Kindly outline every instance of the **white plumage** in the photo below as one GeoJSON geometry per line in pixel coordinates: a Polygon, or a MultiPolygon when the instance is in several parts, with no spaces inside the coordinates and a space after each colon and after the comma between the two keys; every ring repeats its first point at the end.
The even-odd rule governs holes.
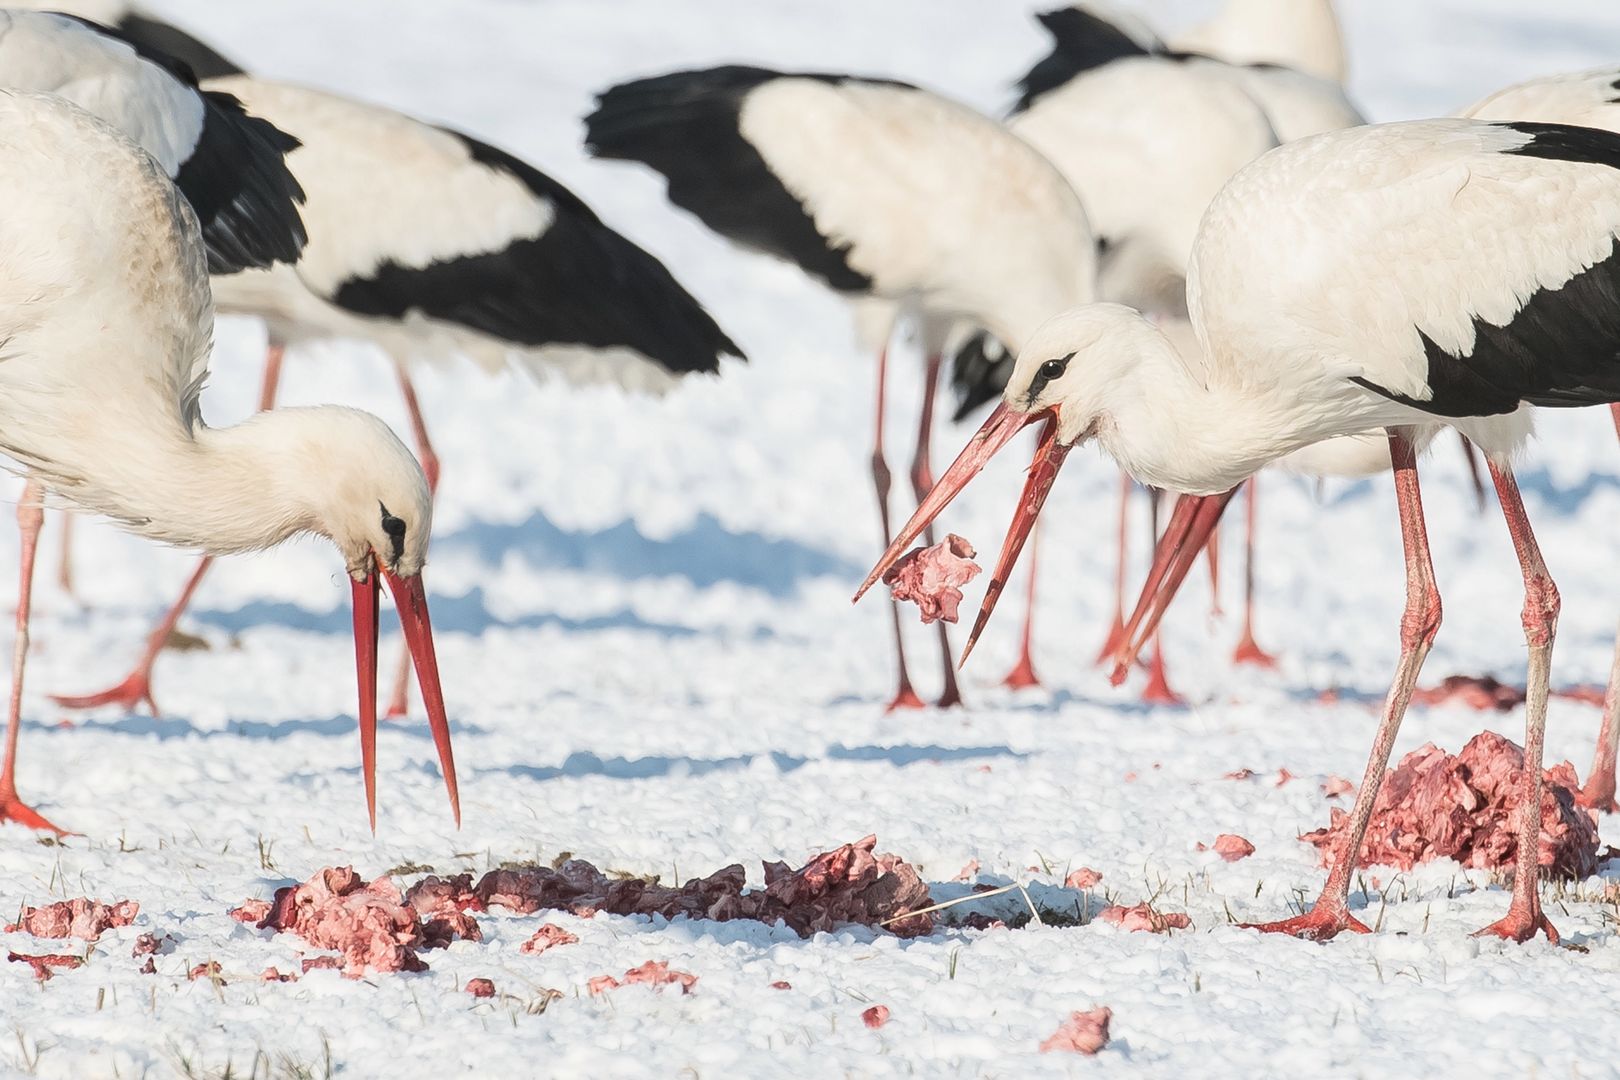
{"type": "MultiPolygon", "coordinates": [[[[132,532],[219,555],[269,546],[301,533],[323,534],[336,544],[355,583],[356,601],[370,593],[369,624],[357,610],[356,637],[366,625],[374,648],[377,579],[387,578],[401,606],[454,800],[454,775],[421,583],[431,515],[426,482],[410,453],[379,419],[354,410],[318,407],[263,414],[234,427],[214,430],[203,423],[198,404],[210,346],[213,316],[203,247],[194,214],[155,160],[101,121],[56,96],[0,91],[0,186],[15,212],[0,216],[0,445],[29,477],[86,510],[111,516],[132,532]]],[[[10,759],[0,777],[0,817],[19,812],[10,759]]],[[[27,516],[36,499],[23,498],[24,566],[31,567],[39,520],[27,516]]],[[[27,592],[19,605],[18,683],[26,644],[27,592]]],[[[368,719],[366,673],[361,670],[362,726],[374,733],[375,707],[368,719]]],[[[372,790],[370,743],[366,743],[367,787],[372,790]]]]}
{"type": "Polygon", "coordinates": [[[1170,43],[1176,50],[1207,55],[1241,65],[1273,65],[1291,68],[1333,83],[1342,84],[1348,71],[1342,33],[1332,0],[1226,0],[1216,17],[1171,38],[1170,43]]]}

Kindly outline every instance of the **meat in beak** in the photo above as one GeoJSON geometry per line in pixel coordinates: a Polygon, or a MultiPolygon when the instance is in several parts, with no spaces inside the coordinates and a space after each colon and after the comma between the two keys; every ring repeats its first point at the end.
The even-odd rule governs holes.
{"type": "Polygon", "coordinates": [[[908,547],[1005,445],[1025,427],[1043,418],[1048,420],[1030,467],[1022,494],[970,636],[960,660],[964,665],[989,619],[1033,527],[1063,463],[1072,446],[1059,443],[1057,409],[1030,413],[1016,412],[1001,403],[946,472],[942,475],[855,595],[857,601],[900,558],[908,547]]]}
{"type": "Polygon", "coordinates": [[[377,708],[376,699],[379,584],[385,579],[395,603],[428,717],[456,824],[460,825],[459,797],[448,721],[439,677],[424,584],[420,574],[407,577],[396,575],[378,566],[362,581],[353,581],[353,618],[359,704],[359,719],[363,772],[369,819],[374,832],[376,824],[375,793],[377,708]]]}
{"type": "Polygon", "coordinates": [[[1043,413],[1014,412],[1004,402],[998,406],[944,474],[940,477],[865,580],[853,598],[857,602],[906,551],[909,547],[985,466],[991,458],[1027,425],[1041,418],[1043,413]]]}
{"type": "Polygon", "coordinates": [[[1122,642],[1114,656],[1115,666],[1109,680],[1116,686],[1123,682],[1140,652],[1152,635],[1201,552],[1207,545],[1224,511],[1236,493],[1235,489],[1212,496],[1180,496],[1167,529],[1158,542],[1153,563],[1137,605],[1124,630],[1122,642]]]}

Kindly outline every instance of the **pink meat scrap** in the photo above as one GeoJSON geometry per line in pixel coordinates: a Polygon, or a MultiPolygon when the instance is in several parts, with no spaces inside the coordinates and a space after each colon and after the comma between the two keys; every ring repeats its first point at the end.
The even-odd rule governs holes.
{"type": "Polygon", "coordinates": [[[466,985],[465,991],[476,998],[493,998],[496,994],[496,987],[492,980],[485,978],[471,978],[466,985]]]}
{"type": "MultiPolygon", "coordinates": [[[[1468,867],[1486,869],[1510,868],[1515,863],[1518,783],[1523,769],[1523,749],[1499,735],[1486,731],[1473,738],[1455,757],[1429,743],[1410,753],[1386,776],[1377,799],[1359,865],[1392,865],[1408,870],[1418,863],[1449,857],[1468,867]]],[[[1583,878],[1597,872],[1598,833],[1592,818],[1575,805],[1573,793],[1579,786],[1573,767],[1566,761],[1544,771],[1539,864],[1555,877],[1583,878]]],[[[1320,849],[1324,865],[1330,864],[1349,828],[1349,814],[1334,807],[1330,825],[1300,837],[1320,849]]]]}
{"type": "MultiPolygon", "coordinates": [[[[369,969],[381,972],[426,970],[427,965],[417,956],[419,950],[447,943],[454,929],[431,935],[416,908],[406,903],[398,888],[386,877],[368,884],[349,867],[322,869],[307,882],[278,890],[268,913],[257,925],[279,932],[293,932],[316,948],[336,950],[342,954],[341,968],[346,977],[359,978],[369,969]]],[[[306,963],[305,968],[336,965],[306,963]]]]}
{"type": "Polygon", "coordinates": [[[871,1006],[862,1012],[862,1020],[864,1025],[870,1029],[882,1028],[888,1021],[891,1014],[890,1010],[887,1006],[879,1004],[871,1006]]]}
{"type": "Polygon", "coordinates": [[[1162,913],[1155,910],[1146,902],[1129,908],[1118,905],[1112,905],[1104,908],[1097,915],[1098,920],[1131,932],[1143,931],[1162,934],[1173,930],[1189,928],[1192,924],[1189,916],[1185,913],[1169,912],[1162,913]]]}
{"type": "Polygon", "coordinates": [[[8,962],[19,962],[28,964],[33,968],[36,979],[41,982],[52,978],[56,969],[72,970],[82,966],[85,961],[82,957],[56,954],[46,955],[27,955],[14,952],[8,952],[8,962]]]}
{"type": "Polygon", "coordinates": [[[610,878],[588,862],[570,859],[557,868],[536,867],[508,868],[489,872],[466,894],[488,908],[500,907],[526,914],[544,910],[565,910],[585,917],[599,911],[620,915],[655,915],[671,919],[680,916],[726,921],[748,919],[771,923],[782,921],[804,937],[850,923],[889,930],[903,937],[930,933],[934,925],[929,915],[907,915],[930,904],[928,889],[915,868],[897,856],[875,852],[876,836],[817,855],[797,871],[780,862],[764,865],[765,889],[745,892],[746,872],[738,863],[675,887],[637,878],[610,878]]]}
{"type": "Polygon", "coordinates": [[[36,937],[52,939],[74,938],[95,942],[105,930],[129,925],[138,915],[139,903],[129,900],[106,904],[84,898],[77,898],[40,907],[24,907],[17,923],[5,926],[5,932],[24,932],[36,937]]]}
{"type": "Polygon", "coordinates": [[[1102,873],[1088,867],[1082,867],[1071,872],[1065,879],[1065,887],[1084,890],[1092,888],[1099,884],[1103,878],[1102,873]]]}
{"type": "Polygon", "coordinates": [[[541,926],[532,936],[519,947],[521,953],[540,954],[554,947],[578,943],[579,937],[557,925],[548,923],[541,926]]]}
{"type": "Polygon", "coordinates": [[[910,551],[883,574],[882,581],[891,588],[891,596],[895,600],[917,603],[924,625],[939,620],[955,624],[959,617],[959,606],[963,598],[960,586],[967,584],[982,571],[972,560],[976,553],[970,543],[956,534],[949,534],[942,543],[910,551]]]}
{"type": "Polygon", "coordinates": [[[1071,1013],[1070,1017],[1062,1023],[1054,1033],[1041,1043],[1039,1048],[1042,1053],[1057,1051],[1070,1052],[1093,1056],[1108,1044],[1112,1011],[1105,1006],[1088,1011],[1071,1013]]]}

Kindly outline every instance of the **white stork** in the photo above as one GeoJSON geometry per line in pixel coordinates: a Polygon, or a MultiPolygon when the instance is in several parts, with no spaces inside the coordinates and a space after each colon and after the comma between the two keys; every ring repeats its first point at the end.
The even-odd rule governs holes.
{"type": "MultiPolygon", "coordinates": [[[[1523,573],[1529,670],[1517,858],[1510,912],[1487,931],[1524,942],[1540,930],[1557,939],[1537,897],[1543,738],[1558,594],[1541,558],[1508,461],[1530,435],[1530,405],[1572,407],[1620,400],[1620,135],[1579,126],[1446,119],[1366,127],[1318,136],[1271,151],[1237,175],[1218,196],[1205,218],[1190,270],[1189,307],[1205,352],[1192,364],[1141,314],[1117,305],[1093,305],[1053,319],[1022,350],[1002,402],[883,556],[863,592],[1019,429],[1045,419],[1043,436],[997,572],[1012,564],[1068,451],[1094,439],[1138,480],[1183,493],[1119,653],[1116,682],[1152,632],[1238,484],[1269,463],[1320,440],[1387,428],[1406,552],[1407,604],[1401,623],[1402,654],[1343,848],[1311,913],[1261,928],[1320,939],[1363,926],[1350,915],[1347,892],[1398,728],[1442,614],[1425,532],[1412,433],[1441,424],[1456,428],[1483,450],[1523,573]]],[[[991,592],[976,625],[990,616],[991,592]]]]}
{"type": "Polygon", "coordinates": [[[1206,55],[1240,65],[1269,65],[1290,68],[1332,83],[1343,84],[1348,70],[1342,32],[1332,0],[1227,0],[1212,19],[1170,38],[1170,45],[1178,51],[1206,55]]]}
{"type": "MultiPolygon", "coordinates": [[[[905,83],[842,74],[778,72],[755,67],[729,66],[640,79],[605,90],[587,121],[589,149],[599,157],[639,162],[665,176],[669,200],[738,246],[789,261],[852,301],[886,300],[933,327],[959,319],[981,326],[1016,348],[1048,315],[1095,296],[1095,242],[1080,200],[1053,164],[1002,126],[969,108],[905,83]]],[[[878,360],[878,419],[873,471],[885,536],[889,536],[889,474],[882,447],[885,351],[878,360]]],[[[897,610],[893,616],[900,682],[890,708],[921,706],[906,669],[897,610]]],[[[960,702],[943,627],[944,706],[960,702]]],[[[928,397],[937,381],[938,358],[927,364],[928,397]]],[[[926,416],[917,460],[926,468],[926,416]]],[[[920,494],[931,477],[913,468],[920,494]]]]}
{"type": "MultiPolygon", "coordinates": [[[[101,3],[87,3],[73,17],[28,9],[0,10],[0,87],[56,93],[121,129],[157,159],[186,196],[201,221],[212,273],[223,275],[297,260],[307,237],[297,209],[305,196],[283,160],[297,142],[265,121],[246,113],[239,101],[224,91],[202,91],[189,68],[138,41],[81,20],[78,15],[111,16],[101,3]]],[[[65,518],[59,581],[72,592],[70,515],[65,518]]],[[[130,15],[128,25],[148,25],[130,15]]]]}
{"type": "Polygon", "coordinates": [[[458,807],[456,780],[422,577],[432,512],[426,481],[410,452],[376,416],[336,406],[266,412],[234,427],[215,429],[204,424],[198,406],[214,329],[207,263],[196,216],[156,161],[108,125],[58,97],[0,90],[0,186],[17,212],[0,217],[0,335],[8,343],[0,374],[0,449],[29,480],[18,510],[22,541],[20,593],[5,759],[0,768],[0,818],[36,828],[56,828],[17,797],[15,773],[34,557],[45,489],[151,539],[220,554],[264,549],[301,534],[325,535],[339,549],[352,583],[362,757],[368,808],[375,825],[376,652],[379,581],[387,581],[410,644],[452,805],[458,807]]]}
{"type": "Polygon", "coordinates": [[[153,16],[143,8],[126,0],[6,0],[6,8],[65,13],[92,22],[130,40],[139,42],[156,53],[183,63],[195,80],[242,73],[242,68],[184,29],[153,16]]]}
{"type": "MultiPolygon", "coordinates": [[[[371,341],[392,355],[430,487],[436,489],[440,470],[408,372],[413,361],[460,354],[495,372],[512,361],[538,378],[556,375],[573,382],[612,382],[629,389],[660,393],[687,375],[718,372],[722,355],[743,353],[657,259],[608,226],[568,189],[524,161],[472,137],[326,92],[244,76],[207,80],[207,91],[230,95],[298,140],[286,162],[307,196],[303,212],[312,239],[297,264],[220,278],[213,285],[219,311],[261,317],[269,330],[270,352],[261,407],[272,404],[283,351],[290,344],[331,337],[371,341]]],[[[156,711],[151,689],[152,666],[208,565],[206,558],[154,632],[131,674],[108,691],[56,699],[67,707],[146,704],[156,711]]],[[[407,710],[405,665],[401,658],[386,715],[403,715],[407,710]]]]}

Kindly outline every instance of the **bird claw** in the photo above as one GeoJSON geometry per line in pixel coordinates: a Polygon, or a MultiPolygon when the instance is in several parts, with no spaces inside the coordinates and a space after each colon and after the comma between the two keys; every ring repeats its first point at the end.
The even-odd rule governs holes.
{"type": "Polygon", "coordinates": [[[886,706],[884,711],[886,714],[902,710],[920,710],[926,708],[925,704],[912,688],[908,685],[904,685],[897,692],[895,696],[886,706]]]}
{"type": "Polygon", "coordinates": [[[1309,913],[1284,920],[1257,924],[1239,924],[1241,928],[1252,929],[1265,933],[1279,933],[1309,941],[1324,942],[1347,930],[1361,934],[1371,933],[1367,926],[1350,915],[1346,909],[1318,905],[1309,913]]]}
{"type": "Polygon", "coordinates": [[[1013,690],[1020,690],[1041,687],[1040,681],[1034,670],[1031,657],[1026,653],[1002,681],[1002,685],[1013,690]]]}
{"type": "Polygon", "coordinates": [[[1125,639],[1125,630],[1123,618],[1120,614],[1116,614],[1105,641],[1097,656],[1095,663],[1099,666],[1112,662],[1125,639]]]}
{"type": "Polygon", "coordinates": [[[132,714],[140,704],[146,704],[154,717],[161,716],[160,711],[152,695],[149,674],[137,670],[119,684],[105,691],[86,695],[50,695],[52,701],[59,706],[67,709],[82,710],[108,705],[117,705],[132,714]]]}
{"type": "Polygon", "coordinates": [[[1232,662],[1238,665],[1250,665],[1266,669],[1275,669],[1278,665],[1277,658],[1260,648],[1251,634],[1246,634],[1234,651],[1232,662]]]}
{"type": "Polygon", "coordinates": [[[0,823],[10,822],[32,830],[52,832],[58,837],[77,835],[54,824],[18,798],[14,792],[0,794],[0,823]]]}
{"type": "Polygon", "coordinates": [[[1575,794],[1575,801],[1579,806],[1602,813],[1613,813],[1620,812],[1620,805],[1616,799],[1616,783],[1614,775],[1593,774],[1585,785],[1575,794]]]}
{"type": "Polygon", "coordinates": [[[1561,937],[1537,904],[1533,908],[1529,905],[1521,905],[1516,899],[1510,907],[1508,914],[1501,919],[1476,932],[1473,936],[1495,936],[1521,944],[1529,942],[1540,932],[1545,933],[1550,943],[1557,946],[1561,937]]]}

